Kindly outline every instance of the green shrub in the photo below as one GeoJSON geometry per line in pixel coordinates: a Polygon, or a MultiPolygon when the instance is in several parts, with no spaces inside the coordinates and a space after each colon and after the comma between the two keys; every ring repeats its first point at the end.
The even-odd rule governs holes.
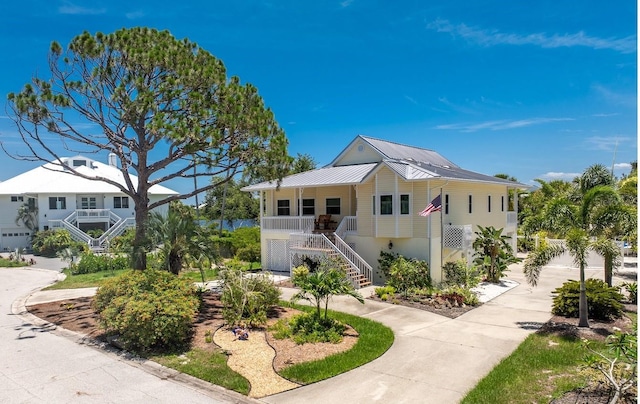
{"type": "Polygon", "coordinates": [[[99,288],[94,300],[94,309],[98,313],[100,326],[108,331],[117,333],[126,349],[145,352],[162,349],[178,349],[184,347],[189,340],[192,322],[199,307],[199,300],[194,287],[190,281],[179,278],[166,271],[147,270],[143,271],[130,271],[107,281],[99,288]]]}
{"type": "Polygon", "coordinates": [[[74,265],[71,271],[73,275],[81,274],[96,273],[96,272],[120,270],[129,268],[129,261],[128,257],[122,256],[117,256],[101,255],[90,252],[83,252],[80,257],[79,262],[74,265]]]}
{"type": "Polygon", "coordinates": [[[383,287],[376,287],[374,290],[377,296],[381,299],[385,301],[387,300],[395,294],[396,290],[394,287],[390,286],[385,286],[383,287]]]}
{"type": "Polygon", "coordinates": [[[32,241],[32,247],[34,254],[49,257],[55,257],[60,252],[68,248],[77,251],[88,251],[88,245],[73,240],[70,233],[67,230],[61,229],[55,230],[47,230],[36,232],[32,241]]]}
{"type": "Polygon", "coordinates": [[[475,265],[470,267],[467,264],[466,260],[462,259],[454,262],[447,262],[443,265],[443,269],[445,276],[445,284],[452,286],[460,286],[466,288],[472,288],[478,285],[482,278],[482,274],[475,265]]]}
{"type": "MultiPolygon", "coordinates": [[[[621,303],[624,297],[613,287],[609,287],[604,281],[596,279],[587,279],[585,283],[589,318],[601,320],[608,320],[621,317],[623,308],[621,303]]],[[[579,303],[580,285],[579,281],[569,281],[553,291],[554,296],[553,301],[552,314],[568,317],[579,317],[579,303]]]]}
{"type": "Polygon", "coordinates": [[[292,317],[289,321],[283,320],[279,320],[272,328],[274,331],[274,337],[277,339],[291,338],[297,344],[324,342],[337,343],[342,341],[344,331],[346,330],[346,326],[340,322],[331,318],[318,317],[316,313],[304,313],[292,317]]]}
{"type": "Polygon", "coordinates": [[[133,241],[135,237],[135,228],[129,228],[120,235],[112,239],[109,244],[109,252],[115,252],[126,253],[131,254],[132,250],[133,241]]]}
{"type": "Polygon", "coordinates": [[[429,287],[431,286],[431,282],[428,265],[425,261],[413,260],[408,260],[401,256],[399,256],[391,265],[389,271],[389,276],[386,284],[395,288],[398,292],[402,293],[406,296],[411,289],[429,287]]]}
{"type": "Polygon", "coordinates": [[[463,304],[469,306],[475,306],[479,304],[479,300],[477,295],[469,289],[463,287],[457,286],[453,286],[445,289],[437,293],[438,296],[445,299],[452,303],[456,302],[455,303],[459,306],[463,304]]]}
{"type": "Polygon", "coordinates": [[[398,259],[400,255],[396,253],[390,252],[384,250],[380,250],[380,256],[378,260],[379,266],[379,270],[382,274],[385,280],[389,278],[390,272],[390,268],[394,261],[398,259]]]}
{"type": "Polygon", "coordinates": [[[262,325],[266,323],[268,310],[278,304],[281,292],[275,285],[272,279],[265,275],[261,274],[249,277],[243,276],[243,272],[236,268],[230,268],[220,272],[223,285],[221,300],[223,304],[223,316],[226,322],[232,325],[240,323],[246,323],[251,326],[262,325]]]}
{"type": "Polygon", "coordinates": [[[637,304],[637,282],[625,282],[620,285],[626,290],[628,297],[628,301],[632,304],[637,304]]]}

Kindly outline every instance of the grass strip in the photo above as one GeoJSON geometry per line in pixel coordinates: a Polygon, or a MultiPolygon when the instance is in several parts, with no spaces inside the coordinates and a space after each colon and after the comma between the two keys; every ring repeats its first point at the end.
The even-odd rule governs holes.
{"type": "Polygon", "coordinates": [[[62,271],[67,277],[63,280],[55,283],[43,289],[44,290],[74,289],[79,288],[98,287],[107,280],[113,277],[120,275],[129,270],[130,269],[103,271],[86,274],[79,274],[73,275],[68,268],[62,271]]]}
{"type": "MultiPolygon", "coordinates": [[[[358,332],[359,338],[356,344],[348,351],[326,357],[320,360],[297,364],[282,370],[280,375],[292,381],[303,384],[307,384],[330,378],[353,369],[376,359],[389,349],[393,343],[394,339],[393,331],[388,327],[378,322],[349,314],[329,310],[329,316],[344,323],[348,324],[358,332]]],[[[312,307],[297,305],[292,305],[297,309],[307,311],[316,310],[312,307]]]]}
{"type": "Polygon", "coordinates": [[[19,261],[11,260],[4,258],[0,257],[0,267],[8,268],[17,267],[21,267],[29,265],[27,262],[23,262],[19,261]]]}
{"type": "MultiPolygon", "coordinates": [[[[530,334],[511,355],[504,359],[466,395],[462,402],[467,404],[476,403],[498,404],[503,403],[516,404],[547,403],[566,392],[586,385],[588,375],[579,371],[586,353],[579,339],[570,339],[547,335],[530,334]]],[[[597,349],[605,347],[603,343],[594,343],[593,347],[597,349]]]]}
{"type": "Polygon", "coordinates": [[[199,349],[193,349],[183,354],[177,355],[173,354],[169,355],[154,356],[148,359],[150,359],[165,366],[200,379],[246,395],[249,393],[250,387],[249,381],[239,374],[228,367],[227,362],[227,355],[221,352],[212,352],[199,349]]]}

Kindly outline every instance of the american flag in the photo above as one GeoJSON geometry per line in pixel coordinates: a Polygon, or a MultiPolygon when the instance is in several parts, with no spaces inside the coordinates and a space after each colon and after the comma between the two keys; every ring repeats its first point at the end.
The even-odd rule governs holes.
{"type": "Polygon", "coordinates": [[[431,213],[437,211],[441,211],[442,208],[441,197],[440,195],[437,195],[425,209],[418,213],[418,215],[423,216],[427,216],[431,213]]]}

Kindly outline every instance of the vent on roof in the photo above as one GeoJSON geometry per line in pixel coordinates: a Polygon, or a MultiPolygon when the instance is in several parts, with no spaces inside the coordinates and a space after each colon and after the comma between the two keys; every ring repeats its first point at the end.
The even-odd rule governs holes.
{"type": "Polygon", "coordinates": [[[110,153],[108,156],[108,164],[113,167],[117,167],[116,153],[110,153]]]}

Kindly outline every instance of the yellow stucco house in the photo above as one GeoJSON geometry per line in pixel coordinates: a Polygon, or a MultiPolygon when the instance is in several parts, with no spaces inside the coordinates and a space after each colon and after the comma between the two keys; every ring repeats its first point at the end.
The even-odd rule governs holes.
{"type": "Polygon", "coordinates": [[[526,185],[463,169],[434,151],[359,135],[327,166],[284,178],[278,187],[276,182],[265,182],[245,187],[244,191],[259,193],[261,235],[262,269],[274,271],[289,271],[310,256],[333,256],[341,260],[355,287],[383,283],[377,268],[381,250],[427,261],[434,281],[442,280],[442,264],[471,256],[473,239],[478,225],[504,229],[503,234],[510,236],[515,250],[517,227],[517,198],[509,197],[526,185]],[[438,198],[442,206],[425,217],[418,214],[438,198]]]}

